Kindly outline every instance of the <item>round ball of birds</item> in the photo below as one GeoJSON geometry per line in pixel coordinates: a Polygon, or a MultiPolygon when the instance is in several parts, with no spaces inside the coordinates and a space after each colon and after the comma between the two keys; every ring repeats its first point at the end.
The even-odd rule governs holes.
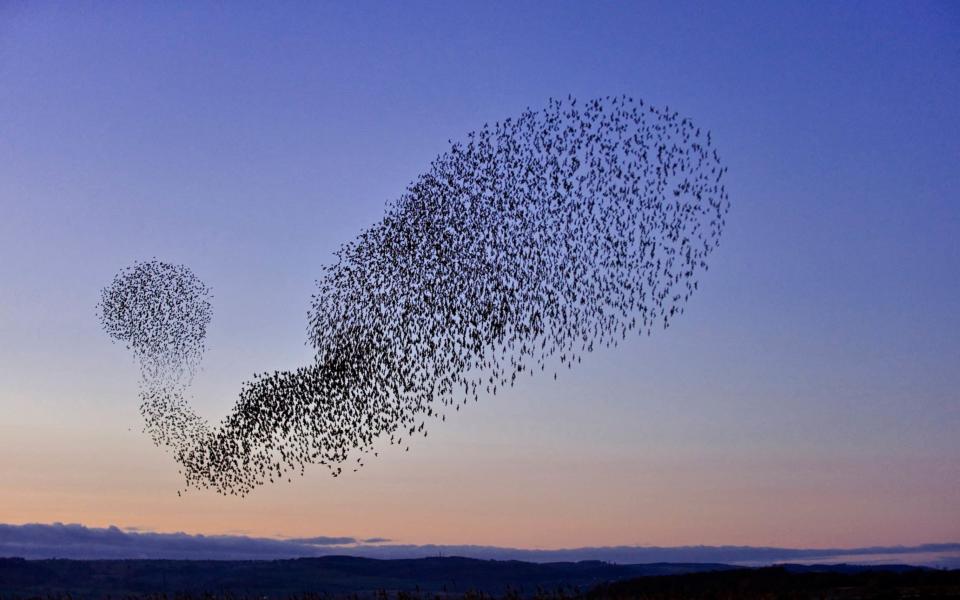
{"type": "Polygon", "coordinates": [[[141,364],[144,378],[178,377],[186,370],[191,370],[202,356],[206,329],[212,318],[211,294],[207,286],[186,266],[153,260],[132,265],[118,273],[111,284],[102,290],[101,300],[98,306],[101,323],[106,333],[132,350],[141,364]]]}

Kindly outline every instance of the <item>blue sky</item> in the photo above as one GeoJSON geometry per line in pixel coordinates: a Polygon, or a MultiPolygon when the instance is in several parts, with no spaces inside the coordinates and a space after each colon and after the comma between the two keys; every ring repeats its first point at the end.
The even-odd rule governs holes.
{"type": "Polygon", "coordinates": [[[57,521],[144,526],[155,530],[266,535],[382,535],[405,542],[478,543],[544,547],[646,542],[661,544],[716,543],[829,546],[948,541],[960,538],[960,371],[960,202],[960,109],[960,11],[953,3],[579,3],[109,4],[6,3],[0,6],[0,443],[0,515],[9,522],[57,521]],[[671,329],[592,356],[558,382],[533,380],[457,414],[404,457],[390,454],[353,477],[333,481],[320,470],[242,503],[200,493],[179,501],[175,465],[139,433],[135,365],[98,330],[94,309],[100,290],[121,267],[150,256],[188,265],[214,289],[214,320],[194,403],[211,420],[226,413],[249,374],[307,363],[306,313],[316,277],[335,249],[372,222],[454,137],[567,93],[583,98],[622,93],[669,106],[711,130],[729,170],[729,226],[697,295],[671,329]]]}

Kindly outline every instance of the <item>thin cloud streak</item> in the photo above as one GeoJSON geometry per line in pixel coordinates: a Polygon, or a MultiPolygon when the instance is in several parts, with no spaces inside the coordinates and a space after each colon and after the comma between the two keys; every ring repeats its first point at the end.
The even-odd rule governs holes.
{"type": "Polygon", "coordinates": [[[294,538],[285,540],[292,543],[319,546],[345,545],[357,543],[357,539],[353,537],[339,537],[317,536],[316,537],[302,538],[294,538]]]}

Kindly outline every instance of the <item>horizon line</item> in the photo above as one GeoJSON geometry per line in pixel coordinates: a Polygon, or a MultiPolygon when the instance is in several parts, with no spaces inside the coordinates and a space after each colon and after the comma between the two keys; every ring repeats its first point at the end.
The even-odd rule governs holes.
{"type": "Polygon", "coordinates": [[[822,561],[835,563],[846,558],[859,558],[861,564],[897,556],[908,558],[906,564],[960,568],[960,542],[937,542],[909,545],[898,544],[849,547],[798,547],[737,545],[694,545],[660,546],[629,544],[548,549],[472,544],[403,543],[386,537],[356,536],[263,537],[240,534],[192,534],[184,532],[159,532],[137,527],[90,527],[76,523],[48,523],[0,524],[0,556],[30,559],[58,558],[86,560],[103,559],[266,560],[344,555],[380,559],[418,558],[441,556],[535,562],[574,562],[592,560],[624,564],[638,564],[660,562],[699,562],[737,564],[749,566],[797,561],[808,563],[822,561]]]}

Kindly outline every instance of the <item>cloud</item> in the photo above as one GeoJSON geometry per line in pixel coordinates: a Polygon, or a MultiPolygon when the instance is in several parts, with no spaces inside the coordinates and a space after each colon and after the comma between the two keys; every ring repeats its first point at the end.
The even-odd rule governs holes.
{"type": "Polygon", "coordinates": [[[960,562],[960,543],[854,548],[792,548],[737,546],[687,546],[673,547],[637,546],[584,547],[550,550],[507,548],[491,546],[461,545],[359,545],[350,549],[350,554],[372,558],[388,559],[433,556],[462,556],[481,559],[514,560],[533,562],[558,562],[592,560],[624,564],[636,564],[666,562],[681,563],[721,563],[754,566],[782,563],[827,563],[884,564],[897,563],[946,567],[960,562]]]}
{"type": "Polygon", "coordinates": [[[553,550],[524,549],[469,545],[415,545],[389,544],[390,540],[380,537],[365,538],[318,536],[285,540],[234,535],[213,536],[122,530],[116,527],[92,528],[77,524],[55,524],[0,525],[0,557],[98,559],[186,559],[259,560],[322,556],[334,554],[386,559],[438,556],[462,556],[471,558],[541,562],[596,560],[619,563],[702,562],[759,565],[785,562],[806,563],[901,563],[956,568],[960,563],[960,543],[928,544],[916,546],[887,546],[860,548],[804,549],[740,546],[693,546],[671,547],[638,546],[590,547],[553,550]]]}
{"type": "Polygon", "coordinates": [[[285,540],[292,543],[312,545],[322,546],[339,545],[356,544],[357,542],[356,538],[350,537],[338,537],[316,536],[318,537],[300,538],[296,538],[285,540]]]}
{"type": "Polygon", "coordinates": [[[16,556],[26,558],[120,559],[127,558],[160,559],[223,559],[246,560],[306,557],[330,554],[329,550],[322,550],[313,545],[291,541],[235,535],[209,536],[180,533],[161,533],[137,531],[125,531],[113,526],[106,528],[94,528],[76,524],[50,524],[0,525],[0,556],[16,556]]]}

